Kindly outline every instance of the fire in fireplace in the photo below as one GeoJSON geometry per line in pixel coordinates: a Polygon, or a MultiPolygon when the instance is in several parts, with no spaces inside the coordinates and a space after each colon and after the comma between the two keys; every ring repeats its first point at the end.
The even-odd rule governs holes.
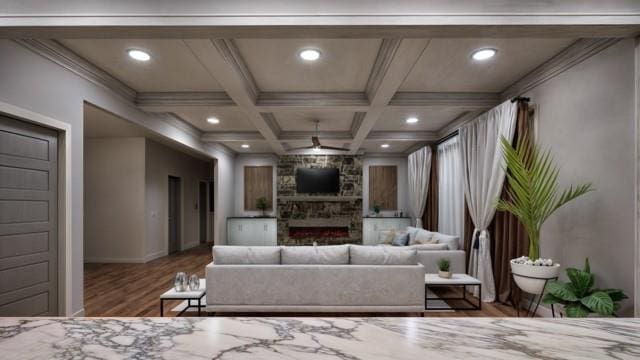
{"type": "Polygon", "coordinates": [[[335,227],[289,227],[289,237],[298,239],[303,238],[336,238],[349,237],[349,227],[344,227],[337,226],[335,227]]]}

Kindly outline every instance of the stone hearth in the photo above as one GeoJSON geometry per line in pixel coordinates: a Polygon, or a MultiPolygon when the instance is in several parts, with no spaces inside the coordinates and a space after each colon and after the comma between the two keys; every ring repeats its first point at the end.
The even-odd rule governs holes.
{"type": "Polygon", "coordinates": [[[315,242],[319,244],[331,244],[362,243],[362,160],[360,156],[320,155],[316,156],[296,155],[289,155],[279,157],[277,175],[278,243],[282,245],[309,245],[315,242]],[[338,168],[340,172],[340,194],[300,194],[296,192],[295,176],[297,168],[338,168]]]}

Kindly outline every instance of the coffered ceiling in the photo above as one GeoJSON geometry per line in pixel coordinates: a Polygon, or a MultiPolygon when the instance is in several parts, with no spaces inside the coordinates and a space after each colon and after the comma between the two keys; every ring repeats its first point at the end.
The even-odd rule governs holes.
{"type": "Polygon", "coordinates": [[[608,46],[610,39],[555,38],[446,38],[430,39],[408,38],[363,39],[321,38],[317,39],[255,38],[220,39],[70,39],[46,42],[47,48],[66,54],[67,58],[78,57],[103,78],[112,77],[110,82],[145,111],[173,114],[201,134],[203,141],[219,143],[238,153],[286,153],[289,149],[310,145],[315,131],[315,121],[319,121],[319,137],[324,145],[350,148],[349,153],[405,153],[424,143],[435,141],[462,123],[555,73],[565,65],[608,46]],[[494,57],[485,61],[472,60],[473,51],[488,47],[497,51],[494,57]],[[129,49],[142,49],[152,57],[146,62],[136,61],[126,56],[129,49]],[[318,50],[320,57],[316,62],[300,59],[300,52],[306,49],[318,50]],[[219,119],[217,125],[207,122],[208,117],[219,119]],[[417,118],[417,123],[407,123],[407,118],[417,118]]]}

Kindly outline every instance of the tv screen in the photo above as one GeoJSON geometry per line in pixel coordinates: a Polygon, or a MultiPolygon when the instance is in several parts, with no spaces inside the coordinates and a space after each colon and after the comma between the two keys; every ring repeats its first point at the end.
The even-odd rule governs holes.
{"type": "Polygon", "coordinates": [[[337,193],[340,191],[339,172],[338,168],[299,168],[296,172],[296,191],[299,193],[337,193]]]}

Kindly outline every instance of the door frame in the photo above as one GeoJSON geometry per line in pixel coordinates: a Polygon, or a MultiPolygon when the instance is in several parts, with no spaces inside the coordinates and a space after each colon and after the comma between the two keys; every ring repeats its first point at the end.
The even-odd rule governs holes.
{"type": "Polygon", "coordinates": [[[18,120],[56,130],[58,134],[58,194],[57,198],[58,222],[58,312],[59,316],[83,316],[84,308],[73,314],[72,300],[73,288],[72,275],[74,270],[83,272],[82,262],[78,269],[74,269],[72,254],[72,197],[71,184],[73,159],[71,155],[71,125],[38,113],[34,112],[0,101],[0,113],[18,120]]]}
{"type": "Polygon", "coordinates": [[[184,220],[183,216],[184,214],[184,200],[183,202],[184,194],[184,186],[182,177],[169,173],[166,178],[167,180],[166,187],[167,191],[166,196],[167,205],[166,210],[166,220],[167,218],[166,228],[167,234],[165,243],[167,247],[167,254],[170,255],[171,253],[170,241],[171,241],[170,225],[169,221],[170,209],[171,206],[170,201],[170,192],[171,178],[174,178],[178,180],[178,210],[179,212],[177,222],[178,220],[178,232],[179,240],[177,245],[178,247],[176,254],[182,251],[184,247],[183,238],[184,240],[184,220]]]}
{"type": "Polygon", "coordinates": [[[201,226],[201,220],[200,211],[204,205],[205,217],[205,244],[209,242],[209,181],[204,179],[198,180],[196,185],[197,203],[198,204],[197,223],[198,243],[200,246],[201,226]],[[205,186],[205,202],[203,205],[201,202],[200,192],[200,188],[203,183],[205,186]]]}

